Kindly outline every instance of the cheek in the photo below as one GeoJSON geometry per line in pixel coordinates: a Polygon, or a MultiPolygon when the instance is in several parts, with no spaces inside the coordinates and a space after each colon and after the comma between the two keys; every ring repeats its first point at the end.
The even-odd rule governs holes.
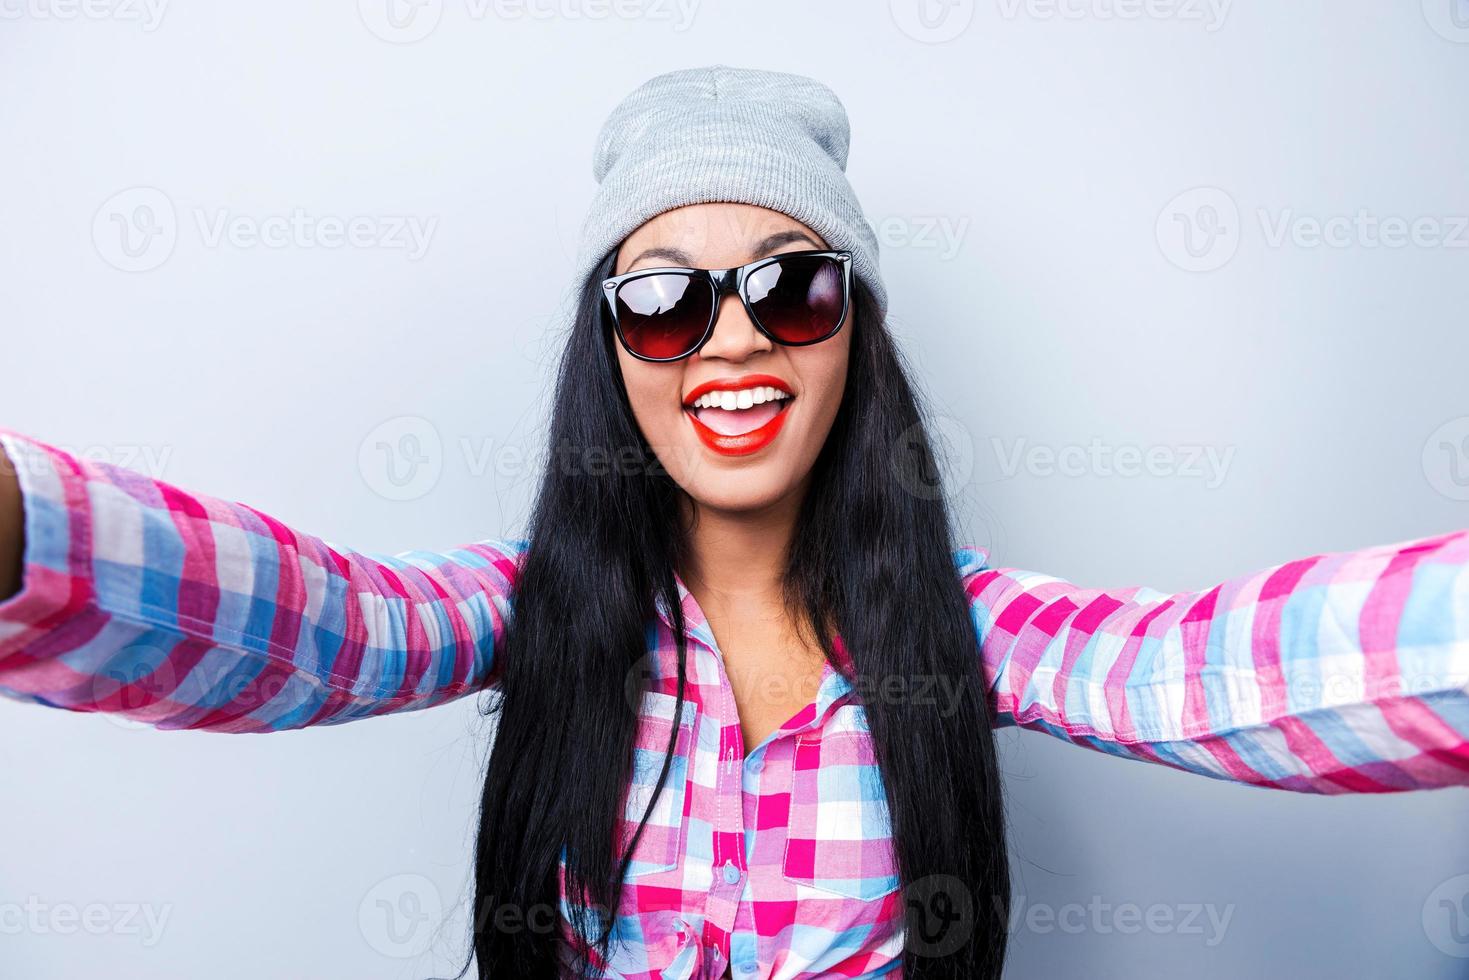
{"type": "Polygon", "coordinates": [[[669,433],[674,423],[679,421],[682,369],[680,365],[658,365],[640,361],[623,352],[619,352],[619,361],[625,386],[635,419],[647,440],[654,444],[669,433]]]}
{"type": "Polygon", "coordinates": [[[849,355],[847,344],[845,340],[822,350],[825,344],[799,352],[808,355],[806,364],[797,364],[806,387],[807,394],[811,396],[814,420],[821,430],[815,434],[823,440],[840,407],[844,394],[849,355]]]}

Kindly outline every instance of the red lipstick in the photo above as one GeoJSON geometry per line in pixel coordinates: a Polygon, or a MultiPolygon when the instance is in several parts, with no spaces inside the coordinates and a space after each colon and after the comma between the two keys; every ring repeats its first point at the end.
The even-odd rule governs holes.
{"type": "Polygon", "coordinates": [[[784,380],[776,376],[765,374],[752,374],[738,377],[725,377],[712,379],[698,385],[687,393],[683,399],[683,404],[687,409],[699,397],[711,391],[718,390],[737,391],[748,388],[770,386],[790,394],[794,394],[784,380]]]}
{"type": "Polygon", "coordinates": [[[693,404],[699,397],[711,391],[736,391],[757,387],[772,387],[793,396],[789,385],[782,379],[772,375],[754,374],[740,377],[717,378],[700,384],[684,396],[683,405],[694,431],[707,448],[722,455],[735,456],[752,454],[768,445],[781,430],[792,399],[785,399],[777,412],[765,423],[750,431],[734,435],[719,433],[698,419],[693,404]]]}

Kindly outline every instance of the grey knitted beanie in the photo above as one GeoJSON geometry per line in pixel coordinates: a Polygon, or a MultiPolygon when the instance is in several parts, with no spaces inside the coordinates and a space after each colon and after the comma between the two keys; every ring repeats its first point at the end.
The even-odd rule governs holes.
{"type": "Polygon", "coordinates": [[[723,201],[759,205],[787,214],[816,231],[831,248],[852,251],[854,275],[870,289],[880,318],[886,313],[887,297],[879,269],[877,240],[845,175],[850,133],[845,108],[833,91],[813,79],[793,74],[714,65],[663,73],[642,84],[620,102],[605,121],[598,136],[593,168],[599,187],[582,227],[574,283],[579,285],[605,255],[644,222],[665,211],[689,204],[723,201]]]}

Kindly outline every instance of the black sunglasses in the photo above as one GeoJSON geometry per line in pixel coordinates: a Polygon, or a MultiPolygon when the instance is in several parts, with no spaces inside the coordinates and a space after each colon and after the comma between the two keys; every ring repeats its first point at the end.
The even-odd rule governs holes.
{"type": "Polygon", "coordinates": [[[603,299],[620,342],[632,356],[649,362],[671,362],[687,357],[699,350],[712,336],[723,294],[736,292],[756,329],[773,341],[788,346],[814,345],[835,335],[845,320],[851,298],[851,252],[810,250],[779,253],[736,268],[713,270],[677,267],[641,269],[603,280],[603,299]]]}

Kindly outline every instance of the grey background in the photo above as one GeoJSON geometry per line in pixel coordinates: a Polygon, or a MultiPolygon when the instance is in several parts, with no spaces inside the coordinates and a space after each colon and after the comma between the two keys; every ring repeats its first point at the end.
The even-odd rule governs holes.
{"type": "MultiPolygon", "coordinates": [[[[14,0],[0,22],[0,316],[5,364],[0,423],[200,491],[247,502],[299,528],[364,551],[438,548],[522,529],[578,221],[591,193],[590,152],[597,125],[621,95],[655,72],[713,62],[806,72],[830,84],[848,105],[854,133],[849,173],[883,239],[893,321],[954,450],[951,482],[968,540],[994,548],[995,560],[1093,585],[1191,589],[1306,554],[1396,541],[1469,525],[1469,446],[1468,236],[1453,220],[1469,214],[1469,12],[1462,0],[1236,3],[1218,20],[1203,5],[1079,0],[1060,7],[1008,1],[880,4],[662,2],[428,0],[391,24],[384,3],[167,3],[158,18],[129,3],[14,0]],[[1373,220],[1427,218],[1414,245],[1311,245],[1309,223],[1361,212],[1373,220]],[[297,209],[313,220],[367,218],[367,244],[332,248],[306,233],[269,247],[241,236],[297,209]],[[1156,447],[1161,466],[1134,476],[1096,463],[1057,473],[1043,456],[1096,441],[1105,452],[1156,447]],[[391,245],[394,216],[434,225],[422,255],[391,245]],[[123,249],[119,222],[144,218],[165,233],[123,249]],[[1217,478],[1188,463],[1195,446],[1229,460],[1217,478]],[[209,235],[222,213],[239,225],[233,241],[209,235]],[[1191,258],[1176,216],[1196,222],[1191,258]],[[1283,215],[1299,234],[1271,244],[1283,215]]],[[[463,922],[431,928],[464,897],[485,732],[471,699],[437,710],[269,737],[155,732],[106,718],[0,704],[0,974],[11,976],[418,978],[456,965],[463,922]]],[[[1325,798],[1251,789],[1108,757],[1013,729],[1003,736],[1021,908],[1162,906],[1178,926],[1137,931],[1110,911],[1016,929],[1011,977],[1469,977],[1469,946],[1450,943],[1436,899],[1469,891],[1469,792],[1325,798]],[[1204,918],[1181,927],[1192,906],[1230,915],[1221,939],[1204,918]]]]}

